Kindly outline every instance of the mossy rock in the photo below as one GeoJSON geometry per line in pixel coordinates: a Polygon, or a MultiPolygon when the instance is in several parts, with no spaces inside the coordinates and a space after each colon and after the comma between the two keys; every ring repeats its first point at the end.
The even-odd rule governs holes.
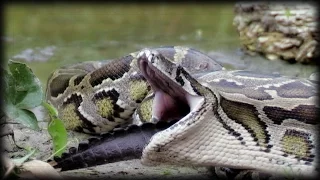
{"type": "Polygon", "coordinates": [[[317,28],[317,13],[315,4],[310,3],[310,4],[305,3],[301,4],[297,3],[270,3],[264,2],[262,3],[239,3],[235,5],[235,15],[233,23],[236,27],[240,37],[239,37],[244,50],[250,54],[260,53],[265,55],[269,60],[280,59],[305,63],[309,63],[315,60],[316,55],[317,57],[316,47],[319,41],[319,32],[317,28]]]}

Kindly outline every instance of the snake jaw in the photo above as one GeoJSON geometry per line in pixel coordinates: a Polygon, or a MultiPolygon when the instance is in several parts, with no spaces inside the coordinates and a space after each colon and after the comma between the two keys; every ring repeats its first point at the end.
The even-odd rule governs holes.
{"type": "Polygon", "coordinates": [[[183,88],[181,84],[177,83],[174,76],[178,66],[171,62],[156,51],[151,51],[147,49],[140,52],[138,56],[138,65],[143,75],[147,80],[155,93],[155,97],[153,102],[152,111],[152,115],[151,122],[155,123],[162,120],[167,120],[165,121],[181,119],[190,113],[196,110],[204,99],[202,96],[192,94],[187,91],[183,88]],[[169,63],[171,68],[166,71],[170,76],[162,71],[159,71],[159,66],[163,65],[168,66],[169,63]]]}

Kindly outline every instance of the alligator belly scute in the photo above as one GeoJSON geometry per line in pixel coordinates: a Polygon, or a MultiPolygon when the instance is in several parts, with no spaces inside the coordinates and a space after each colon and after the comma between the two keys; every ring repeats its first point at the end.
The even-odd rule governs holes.
{"type": "Polygon", "coordinates": [[[68,153],[63,153],[61,157],[54,157],[54,161],[57,163],[53,168],[61,168],[61,171],[71,170],[76,169],[89,167],[104,164],[126,160],[135,159],[141,158],[142,152],[144,148],[154,134],[167,128],[171,126],[175,122],[173,121],[168,122],[162,121],[155,124],[151,123],[145,123],[139,126],[137,125],[131,125],[123,129],[116,129],[111,132],[103,134],[100,138],[90,138],[87,142],[83,142],[79,144],[78,148],[72,147],[70,148],[68,153]]]}

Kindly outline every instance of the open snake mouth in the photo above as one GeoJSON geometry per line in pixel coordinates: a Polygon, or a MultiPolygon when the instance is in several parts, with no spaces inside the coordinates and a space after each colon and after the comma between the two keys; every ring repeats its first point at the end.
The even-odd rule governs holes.
{"type": "Polygon", "coordinates": [[[204,99],[200,96],[194,96],[189,93],[181,86],[169,77],[162,72],[157,68],[150,62],[153,57],[147,56],[146,53],[140,55],[138,58],[138,65],[144,77],[146,78],[153,90],[155,95],[153,102],[152,111],[152,122],[162,121],[163,120],[167,121],[174,120],[180,120],[191,112],[195,110],[200,100],[204,99]]]}

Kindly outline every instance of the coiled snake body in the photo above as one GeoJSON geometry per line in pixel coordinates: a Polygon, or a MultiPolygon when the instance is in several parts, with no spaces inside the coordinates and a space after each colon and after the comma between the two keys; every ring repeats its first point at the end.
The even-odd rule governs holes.
{"type": "Polygon", "coordinates": [[[59,111],[60,115],[69,129],[80,129],[90,133],[98,133],[108,131],[116,127],[132,123],[140,124],[147,121],[154,122],[176,119],[179,121],[166,129],[155,134],[143,151],[141,162],[146,165],[169,164],[185,165],[218,166],[239,169],[246,169],[274,173],[309,176],[317,174],[316,167],[318,163],[316,149],[319,149],[317,141],[318,123],[316,116],[318,108],[316,101],[316,85],[311,81],[304,79],[295,79],[273,75],[268,75],[245,71],[226,71],[209,57],[195,50],[183,47],[164,47],[152,49],[145,49],[115,61],[98,63],[90,62],[59,69],[52,74],[48,83],[47,98],[59,111]]]}

